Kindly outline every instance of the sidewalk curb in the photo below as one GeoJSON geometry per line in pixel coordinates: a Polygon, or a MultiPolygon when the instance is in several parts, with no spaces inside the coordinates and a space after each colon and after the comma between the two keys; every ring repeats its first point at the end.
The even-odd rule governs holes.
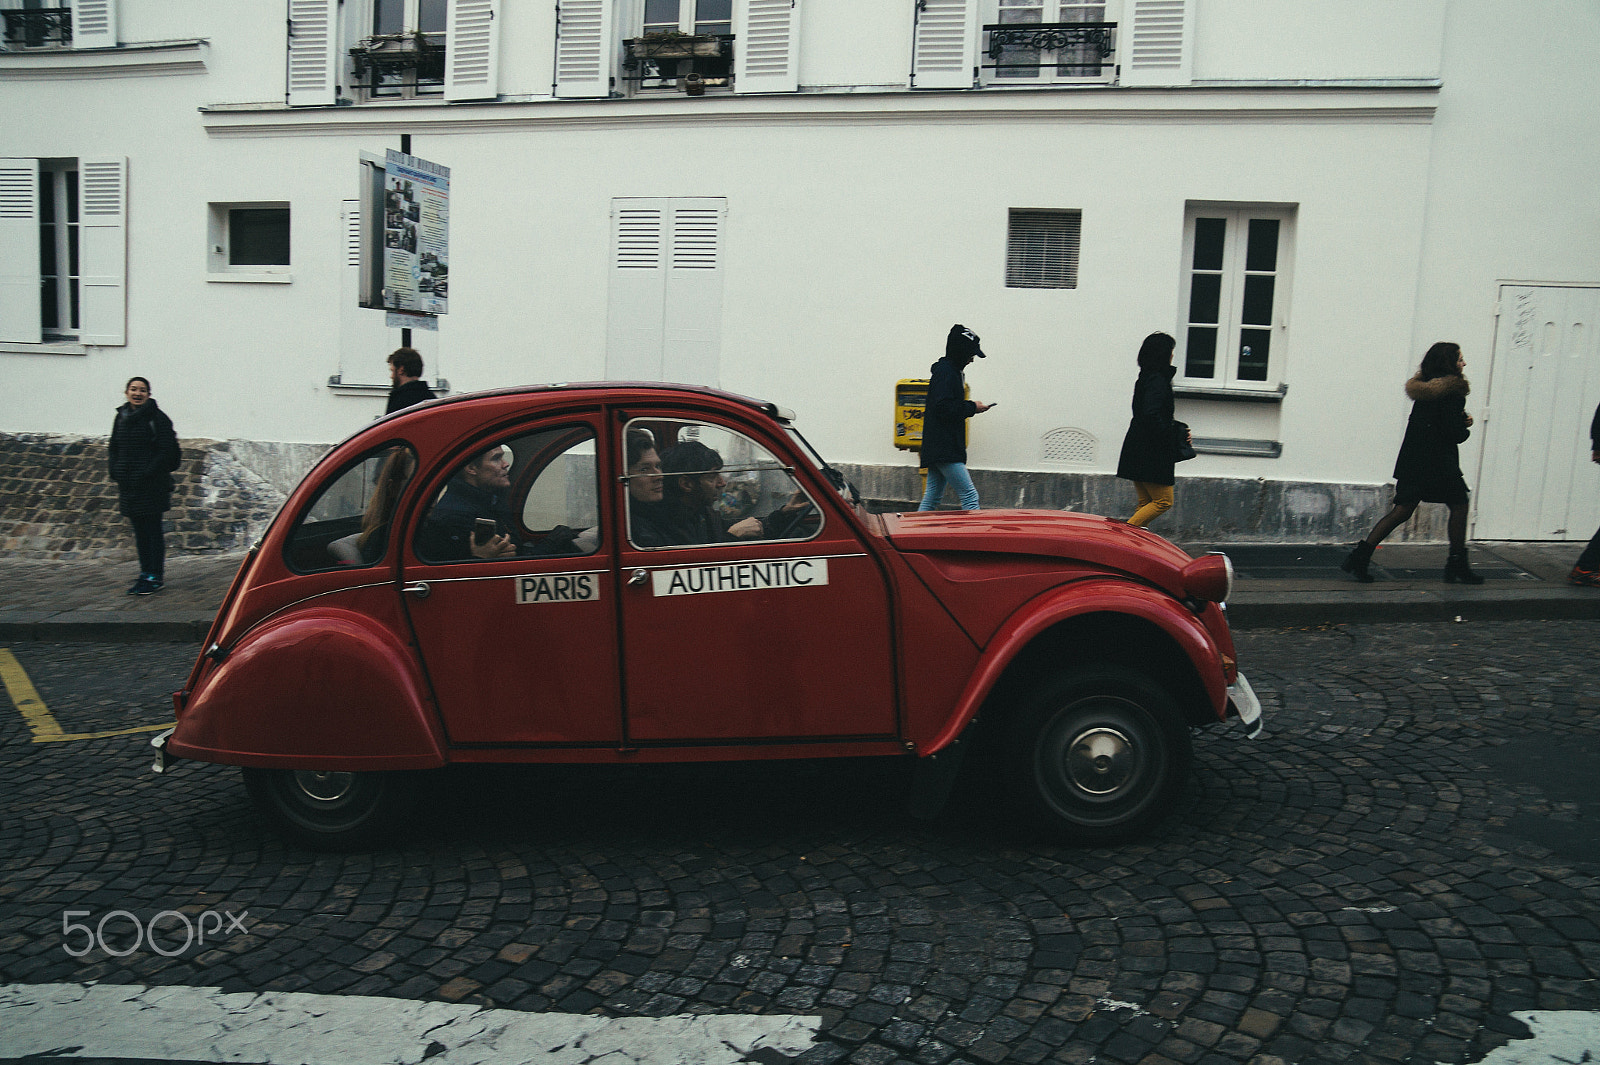
{"type": "Polygon", "coordinates": [[[1576,598],[1551,588],[1553,594],[1504,597],[1443,596],[1432,592],[1390,592],[1382,598],[1309,598],[1290,593],[1269,593],[1271,599],[1234,601],[1228,604],[1227,613],[1231,629],[1238,629],[1347,624],[1508,620],[1600,620],[1600,596],[1576,598]]]}
{"type": "Polygon", "coordinates": [[[147,614],[137,617],[114,611],[0,611],[0,640],[18,642],[105,642],[109,643],[188,642],[199,643],[205,638],[213,619],[210,614],[203,617],[184,614],[147,614]]]}

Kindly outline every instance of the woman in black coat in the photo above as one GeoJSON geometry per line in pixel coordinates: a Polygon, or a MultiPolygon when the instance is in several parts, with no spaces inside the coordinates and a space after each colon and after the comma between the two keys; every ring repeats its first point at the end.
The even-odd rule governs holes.
{"type": "Polygon", "coordinates": [[[1465,362],[1458,344],[1441,342],[1432,345],[1422,360],[1418,373],[1405,383],[1405,391],[1414,403],[1394,470],[1396,482],[1392,508],[1346,558],[1341,567],[1364,583],[1373,580],[1368,568],[1374,550],[1391,531],[1410,518],[1420,501],[1443,503],[1449,507],[1448,529],[1449,551],[1443,579],[1449,583],[1481,584],[1484,580],[1469,569],[1465,540],[1469,493],[1459,466],[1458,445],[1468,438],[1473,419],[1464,409],[1470,386],[1463,374],[1465,362]]]}
{"type": "Polygon", "coordinates": [[[171,419],[155,404],[147,378],[133,376],[124,388],[127,402],[117,409],[108,448],[110,478],[118,485],[120,511],[133,525],[140,567],[139,579],[128,589],[128,594],[147,595],[161,590],[164,583],[164,541],[161,514],[171,507],[172,473],[179,465],[181,454],[171,419]]]}
{"type": "Polygon", "coordinates": [[[1132,400],[1132,417],[1123,443],[1116,475],[1135,483],[1138,507],[1127,523],[1142,528],[1173,505],[1178,432],[1182,431],[1187,443],[1189,435],[1174,418],[1174,400],[1171,382],[1177,369],[1172,363],[1176,342],[1172,336],[1158,332],[1144,339],[1137,358],[1139,369],[1132,400]]]}

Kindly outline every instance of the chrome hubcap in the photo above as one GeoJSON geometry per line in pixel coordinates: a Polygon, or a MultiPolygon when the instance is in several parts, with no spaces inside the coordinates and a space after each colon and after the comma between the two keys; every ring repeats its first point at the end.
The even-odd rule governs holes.
{"type": "Polygon", "coordinates": [[[1074,786],[1090,794],[1107,796],[1125,786],[1134,773],[1136,766],[1136,750],[1129,737],[1116,729],[1100,727],[1086,731],[1075,737],[1067,752],[1066,771],[1074,786]]]}
{"type": "Polygon", "coordinates": [[[320,803],[335,803],[345,798],[350,791],[354,780],[353,773],[332,771],[297,771],[294,778],[297,787],[307,798],[320,803]]]}

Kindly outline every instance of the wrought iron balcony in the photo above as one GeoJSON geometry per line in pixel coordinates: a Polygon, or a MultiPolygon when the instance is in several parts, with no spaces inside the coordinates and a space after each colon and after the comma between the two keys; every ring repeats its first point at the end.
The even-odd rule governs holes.
{"type": "Polygon", "coordinates": [[[357,83],[373,82],[393,77],[410,78],[419,83],[429,83],[443,81],[446,51],[445,44],[432,40],[424,33],[377,35],[363,39],[350,53],[357,83]]]}
{"type": "Polygon", "coordinates": [[[1117,22],[1092,23],[1017,23],[984,25],[988,43],[986,53],[990,61],[982,68],[995,71],[998,77],[1017,77],[1019,72],[1037,72],[1053,69],[1059,76],[1088,78],[1101,77],[1115,55],[1117,22]]]}
{"type": "Polygon", "coordinates": [[[70,8],[40,8],[42,9],[0,11],[0,15],[4,20],[4,42],[8,48],[28,48],[48,46],[66,46],[72,43],[72,14],[70,8]]]}

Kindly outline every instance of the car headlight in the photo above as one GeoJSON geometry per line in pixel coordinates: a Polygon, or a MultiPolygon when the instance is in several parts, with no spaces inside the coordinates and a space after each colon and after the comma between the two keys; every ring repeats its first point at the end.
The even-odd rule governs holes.
{"type": "Polygon", "coordinates": [[[1212,552],[1190,562],[1180,571],[1185,597],[1210,602],[1225,602],[1231,593],[1233,581],[1233,568],[1227,556],[1220,552],[1212,552]]]}

